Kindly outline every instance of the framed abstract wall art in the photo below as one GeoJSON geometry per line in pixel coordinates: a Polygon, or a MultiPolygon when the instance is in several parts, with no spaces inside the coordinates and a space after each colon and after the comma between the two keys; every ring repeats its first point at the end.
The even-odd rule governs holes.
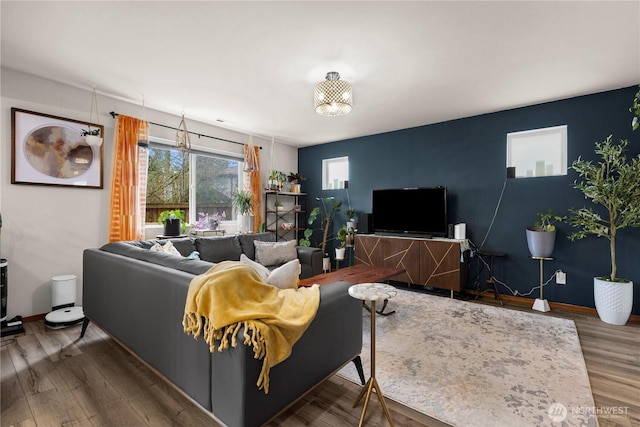
{"type": "Polygon", "coordinates": [[[11,184],[22,184],[47,185],[99,189],[103,189],[103,144],[99,146],[91,146],[86,143],[83,133],[100,129],[100,135],[104,136],[104,126],[20,109],[11,108],[12,140],[11,184]]]}

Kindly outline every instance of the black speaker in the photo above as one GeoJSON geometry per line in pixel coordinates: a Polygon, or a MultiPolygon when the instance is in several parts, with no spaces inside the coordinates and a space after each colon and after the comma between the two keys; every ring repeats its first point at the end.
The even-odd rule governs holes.
{"type": "Polygon", "coordinates": [[[358,228],[357,230],[358,234],[373,234],[372,223],[372,213],[363,213],[357,212],[358,224],[358,228]]]}
{"type": "Polygon", "coordinates": [[[452,239],[453,239],[455,234],[454,227],[455,229],[455,224],[448,224],[448,229],[447,238],[452,239]]]}

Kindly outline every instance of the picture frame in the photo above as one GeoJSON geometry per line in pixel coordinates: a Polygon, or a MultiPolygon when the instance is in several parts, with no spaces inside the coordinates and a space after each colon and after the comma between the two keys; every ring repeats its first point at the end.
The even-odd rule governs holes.
{"type": "Polygon", "coordinates": [[[11,169],[11,184],[45,185],[95,189],[103,189],[103,174],[104,152],[103,143],[98,146],[89,146],[85,140],[82,132],[100,129],[100,136],[104,138],[104,129],[102,125],[35,112],[12,107],[11,112],[12,146],[11,169]]]}

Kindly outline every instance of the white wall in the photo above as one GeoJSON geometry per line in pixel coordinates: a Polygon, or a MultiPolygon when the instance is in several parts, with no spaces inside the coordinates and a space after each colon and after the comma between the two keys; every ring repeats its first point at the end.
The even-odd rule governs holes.
{"type": "MultiPolygon", "coordinates": [[[[0,74],[1,83],[0,116],[0,210],[3,222],[1,231],[0,254],[8,260],[8,318],[18,315],[29,316],[51,312],[51,277],[64,274],[74,274],[78,277],[77,305],[82,304],[82,253],[85,248],[98,247],[107,242],[112,153],[115,120],[109,115],[110,111],[137,117],[142,116],[141,106],[129,103],[103,95],[98,95],[99,121],[105,128],[104,157],[104,190],[32,185],[11,184],[11,107],[78,120],[89,120],[91,92],[3,68],[0,74]]],[[[254,143],[261,146],[262,177],[265,183],[271,163],[271,151],[277,156],[277,169],[288,172],[297,170],[297,148],[277,143],[272,151],[270,140],[254,137],[254,143]]],[[[188,110],[186,120],[190,131],[245,143],[249,140],[248,135],[188,120],[188,110]]],[[[242,153],[242,146],[206,138],[192,138],[192,144],[229,152],[242,153]]],[[[181,122],[179,116],[146,109],[146,120],[175,127],[181,122]]],[[[175,131],[151,126],[150,135],[171,139],[175,139],[175,131]]]]}

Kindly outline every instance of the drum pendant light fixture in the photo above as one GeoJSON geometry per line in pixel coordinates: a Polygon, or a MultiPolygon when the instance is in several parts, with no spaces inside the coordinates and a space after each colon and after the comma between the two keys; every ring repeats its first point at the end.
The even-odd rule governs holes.
{"type": "Polygon", "coordinates": [[[317,113],[324,116],[339,116],[347,114],[352,110],[352,87],[348,82],[341,80],[338,72],[332,71],[327,73],[326,80],[321,82],[316,85],[314,93],[314,108],[317,113]]]}

